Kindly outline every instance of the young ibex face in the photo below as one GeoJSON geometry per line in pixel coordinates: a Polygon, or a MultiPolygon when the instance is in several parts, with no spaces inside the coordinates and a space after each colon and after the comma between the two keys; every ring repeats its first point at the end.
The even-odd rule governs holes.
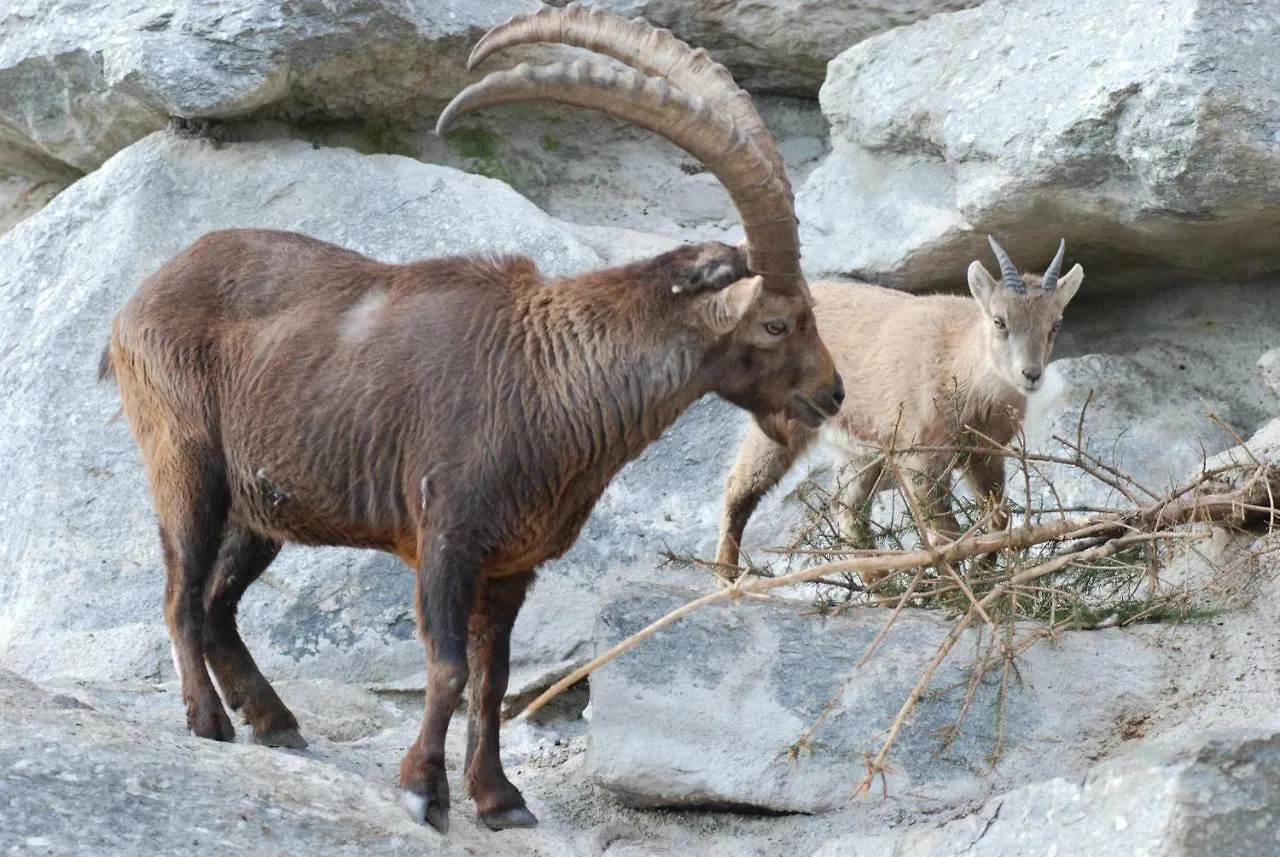
{"type": "Polygon", "coordinates": [[[843,382],[827,349],[819,337],[808,293],[779,293],[765,290],[763,277],[742,278],[706,300],[702,317],[708,329],[722,340],[711,352],[706,368],[713,392],[760,417],[779,413],[813,428],[837,413],[844,399],[843,382]]]}
{"type": "Polygon", "coordinates": [[[1066,275],[1058,277],[1066,245],[1064,241],[1043,277],[1019,273],[1008,256],[994,239],[988,237],[1001,266],[1002,278],[996,281],[979,261],[972,262],[968,270],[968,282],[974,298],[988,319],[987,338],[988,357],[992,366],[1007,383],[1023,394],[1033,393],[1041,387],[1045,366],[1051,355],[1055,337],[1062,321],[1063,310],[1078,289],[1083,277],[1083,269],[1077,264],[1066,275]]]}

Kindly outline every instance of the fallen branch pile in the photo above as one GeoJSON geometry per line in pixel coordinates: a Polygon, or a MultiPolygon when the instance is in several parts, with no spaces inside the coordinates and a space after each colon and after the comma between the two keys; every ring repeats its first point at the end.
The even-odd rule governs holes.
{"type": "MultiPolygon", "coordinates": [[[[858,791],[868,789],[874,777],[884,772],[886,758],[904,724],[941,663],[966,630],[977,621],[996,628],[988,610],[1009,592],[1067,567],[1110,556],[1135,546],[1208,537],[1208,527],[1269,531],[1276,519],[1275,495],[1280,488],[1280,469],[1259,461],[1247,467],[1236,465],[1207,472],[1158,498],[1126,510],[1103,511],[1065,519],[1019,526],[983,536],[973,530],[946,544],[931,544],[926,535],[920,550],[861,550],[852,558],[823,563],[773,577],[746,575],[669,613],[561,679],[526,706],[517,719],[527,719],[556,696],[653,635],[700,608],[745,597],[763,598],[769,590],[817,581],[835,575],[854,573],[866,579],[915,570],[914,577],[904,592],[876,602],[894,609],[884,631],[872,644],[862,663],[874,652],[899,611],[920,593],[926,569],[937,569],[939,574],[927,583],[931,595],[949,588],[964,594],[968,605],[902,706],[879,753],[868,762],[868,774],[858,791]],[[1047,559],[1034,565],[1006,569],[997,577],[986,574],[980,595],[976,594],[977,575],[964,576],[956,572],[958,562],[1024,548],[1049,544],[1055,549],[1047,559]]],[[[908,491],[905,496],[913,515],[920,520],[918,505],[908,491]]]]}

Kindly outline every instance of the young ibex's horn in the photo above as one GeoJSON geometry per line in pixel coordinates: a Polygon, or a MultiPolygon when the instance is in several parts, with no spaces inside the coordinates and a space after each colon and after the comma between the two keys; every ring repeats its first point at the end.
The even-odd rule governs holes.
{"type": "Polygon", "coordinates": [[[1060,274],[1065,252],[1065,239],[1060,239],[1060,245],[1054,258],[1044,274],[1042,280],[1042,289],[1049,292],[1055,288],[1060,274]]]}
{"type": "Polygon", "coordinates": [[[1005,286],[1017,292],[1025,292],[1025,286],[1016,267],[1008,255],[992,236],[988,234],[988,240],[999,263],[1002,275],[1002,281],[1005,286]]]}

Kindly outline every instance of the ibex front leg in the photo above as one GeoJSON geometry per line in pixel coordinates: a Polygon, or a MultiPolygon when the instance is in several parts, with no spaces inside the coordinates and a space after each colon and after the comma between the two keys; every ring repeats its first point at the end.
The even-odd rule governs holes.
{"type": "Polygon", "coordinates": [[[467,648],[468,625],[482,563],[469,539],[460,535],[438,535],[428,543],[424,540],[415,587],[415,597],[420,633],[427,649],[427,684],[426,709],[420,733],[408,750],[401,764],[400,783],[409,812],[420,822],[425,821],[443,833],[448,832],[449,789],[445,768],[445,743],[450,719],[457,706],[468,677],[467,648]]]}
{"type": "Polygon", "coordinates": [[[520,792],[505,776],[499,754],[499,735],[501,704],[508,684],[511,630],[533,576],[531,572],[485,580],[471,617],[470,662],[471,673],[468,709],[468,736],[465,769],[465,782],[481,822],[493,830],[537,825],[537,819],[528,809],[520,792]]]}

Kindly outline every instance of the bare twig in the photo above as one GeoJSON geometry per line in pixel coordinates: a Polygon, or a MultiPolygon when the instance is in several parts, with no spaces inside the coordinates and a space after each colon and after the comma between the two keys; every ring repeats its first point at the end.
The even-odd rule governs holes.
{"type": "Polygon", "coordinates": [[[1070,565],[1110,555],[1122,549],[1155,540],[1179,537],[1167,531],[1174,527],[1195,523],[1242,527],[1262,521],[1269,525],[1276,510],[1269,504],[1277,474],[1272,467],[1259,468],[1237,488],[1224,491],[1185,493],[1170,501],[1161,500],[1132,509],[1032,525],[1028,523],[997,534],[979,535],[974,532],[934,550],[896,551],[829,562],[769,578],[742,576],[732,585],[707,594],[671,612],[606,651],[544,691],[520,713],[519,719],[527,719],[555,696],[657,632],[702,607],[847,572],[866,574],[897,572],[936,566],[940,562],[953,563],[993,552],[1081,538],[1108,538],[1105,543],[1062,555],[1012,574],[1005,583],[999,583],[964,614],[963,628],[980,615],[975,606],[985,608],[1012,586],[1026,583],[1070,565]]]}

